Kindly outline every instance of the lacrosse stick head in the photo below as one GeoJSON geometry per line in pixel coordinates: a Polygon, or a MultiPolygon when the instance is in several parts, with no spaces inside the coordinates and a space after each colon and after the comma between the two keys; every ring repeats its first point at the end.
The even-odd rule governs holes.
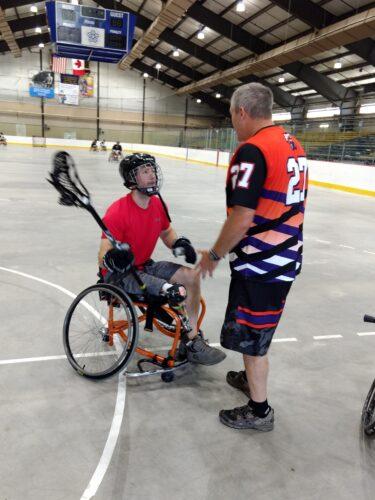
{"type": "Polygon", "coordinates": [[[90,205],[90,195],[88,191],[81,181],[78,174],[73,158],[67,152],[61,151],[54,154],[52,169],[49,173],[50,177],[46,180],[53,185],[60,195],[59,202],[60,204],[68,206],[74,206],[86,208],[90,205]]]}

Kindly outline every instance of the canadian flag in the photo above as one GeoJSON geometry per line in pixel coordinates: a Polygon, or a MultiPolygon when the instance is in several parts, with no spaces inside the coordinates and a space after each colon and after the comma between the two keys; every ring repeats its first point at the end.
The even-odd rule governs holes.
{"type": "Polygon", "coordinates": [[[80,76],[85,75],[86,71],[85,70],[85,62],[84,60],[76,59],[72,59],[72,66],[73,74],[76,75],[80,76]]]}

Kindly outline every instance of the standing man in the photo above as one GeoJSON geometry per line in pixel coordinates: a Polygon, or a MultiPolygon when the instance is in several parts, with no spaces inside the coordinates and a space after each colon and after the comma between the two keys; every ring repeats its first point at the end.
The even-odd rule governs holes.
{"type": "Polygon", "coordinates": [[[228,169],[226,193],[228,217],[216,242],[210,250],[203,251],[199,266],[204,278],[207,273],[211,276],[219,261],[229,252],[231,279],[227,309],[221,335],[221,346],[243,354],[245,370],[237,372],[231,371],[227,373],[227,382],[232,386],[243,391],[250,399],[247,405],[229,410],[221,410],[219,416],[221,423],[237,429],[272,430],[274,425],[274,411],[267,402],[268,349],[284,308],[287,295],[296,276],[301,271],[302,255],[302,232],[307,186],[307,166],[305,153],[299,142],[281,127],[273,124],[272,119],[273,95],[270,89],[258,83],[241,85],[232,95],[230,110],[233,126],[241,143],[233,156],[228,169]]]}

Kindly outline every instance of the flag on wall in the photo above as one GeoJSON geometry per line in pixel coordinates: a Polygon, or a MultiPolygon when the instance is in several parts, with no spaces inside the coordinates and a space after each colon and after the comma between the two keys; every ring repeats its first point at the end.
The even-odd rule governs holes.
{"type": "Polygon", "coordinates": [[[66,65],[67,61],[66,58],[61,57],[57,56],[53,56],[52,61],[52,71],[56,73],[65,73],[66,71],[66,65]]]}
{"type": "Polygon", "coordinates": [[[72,65],[73,75],[77,75],[80,76],[85,75],[86,71],[85,70],[85,62],[84,60],[76,59],[72,59],[72,65]]]}

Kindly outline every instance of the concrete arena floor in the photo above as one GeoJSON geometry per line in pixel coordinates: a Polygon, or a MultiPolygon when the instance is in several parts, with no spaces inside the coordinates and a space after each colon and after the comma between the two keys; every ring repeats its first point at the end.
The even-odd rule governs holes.
{"type": "MultiPolygon", "coordinates": [[[[269,400],[276,412],[276,426],[270,434],[233,430],[220,425],[217,411],[245,403],[245,397],[225,384],[226,370],[242,368],[240,356],[229,351],[225,362],[213,367],[188,367],[172,384],[165,384],[158,378],[128,381],[124,415],[115,451],[94,498],[102,500],[195,499],[201,500],[346,499],[374,499],[375,442],[363,440],[359,431],[361,407],[374,375],[375,336],[360,336],[356,333],[375,330],[361,321],[364,312],[375,314],[374,286],[375,276],[374,200],[370,198],[311,187],[305,225],[305,256],[303,272],[293,288],[270,354],[269,400]],[[313,336],[336,336],[317,340],[313,336]]],[[[78,377],[64,359],[38,360],[32,358],[63,355],[61,332],[64,315],[72,299],[52,286],[0,269],[1,337],[0,375],[1,393],[0,500],[66,500],[91,497],[85,493],[103,452],[113,418],[118,385],[117,377],[96,383],[78,377]],[[3,360],[22,360],[5,364],[3,360]]],[[[85,211],[57,205],[57,194],[45,181],[53,150],[10,146],[0,150],[0,187],[1,229],[0,266],[35,276],[76,293],[96,281],[96,261],[99,239],[98,227],[85,211]]],[[[159,157],[165,178],[163,192],[179,234],[189,236],[197,247],[205,248],[213,242],[224,218],[224,170],[159,157]]],[[[124,192],[115,163],[108,164],[106,154],[72,150],[81,176],[89,188],[99,213],[124,192]]],[[[204,330],[211,342],[218,342],[226,301],[229,278],[227,262],[221,264],[214,277],[203,282],[203,291],[208,307],[204,330]]],[[[159,246],[155,257],[173,259],[168,250],[159,246]]]]}

